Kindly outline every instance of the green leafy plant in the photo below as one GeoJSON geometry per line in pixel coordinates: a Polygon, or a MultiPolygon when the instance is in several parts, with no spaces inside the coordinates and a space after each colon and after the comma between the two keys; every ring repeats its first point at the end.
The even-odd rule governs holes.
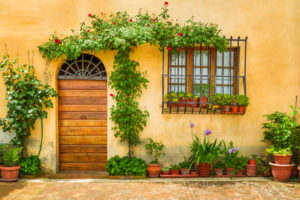
{"type": "Polygon", "coordinates": [[[145,176],[146,174],[147,169],[147,165],[145,161],[141,159],[133,157],[134,158],[130,158],[126,156],[124,157],[114,156],[109,159],[106,165],[106,171],[112,176],[145,176]]]}
{"type": "Polygon", "coordinates": [[[192,164],[194,163],[192,163],[186,158],[184,158],[184,161],[183,161],[178,164],[180,168],[187,169],[191,169],[192,168],[192,164]]]}
{"type": "Polygon", "coordinates": [[[244,95],[237,95],[233,98],[235,98],[235,101],[238,106],[248,106],[249,104],[249,97],[248,97],[244,95]]]}
{"type": "Polygon", "coordinates": [[[137,98],[141,96],[143,89],[147,87],[148,80],[145,73],[138,70],[139,63],[130,58],[130,54],[136,46],[148,43],[151,45],[159,46],[161,51],[166,48],[170,51],[177,51],[182,48],[188,47],[192,47],[198,44],[203,44],[208,47],[213,46],[221,52],[225,51],[228,41],[221,36],[219,27],[213,24],[206,24],[189,19],[182,25],[170,19],[168,12],[167,3],[162,8],[162,12],[158,15],[140,12],[135,16],[131,16],[126,12],[118,12],[114,14],[98,16],[94,14],[90,14],[91,23],[81,23],[80,27],[80,31],[77,35],[73,30],[73,34],[64,38],[60,38],[56,35],[52,35],[48,42],[44,43],[39,46],[39,51],[43,57],[53,60],[64,57],[69,60],[74,60],[79,57],[82,52],[98,52],[102,50],[117,50],[112,71],[109,77],[109,84],[116,93],[113,98],[117,103],[111,107],[111,119],[114,123],[113,131],[115,131],[115,137],[120,137],[120,142],[128,142],[128,156],[133,157],[133,147],[141,143],[140,138],[140,133],[146,125],[149,111],[140,109],[137,98]]]}
{"type": "Polygon", "coordinates": [[[20,167],[21,165],[20,172],[18,172],[22,175],[37,175],[40,170],[41,161],[40,160],[37,155],[33,155],[29,157],[24,157],[20,159],[20,167]]]}
{"type": "Polygon", "coordinates": [[[223,94],[225,95],[221,96],[221,98],[218,102],[219,105],[224,106],[231,106],[233,102],[233,100],[232,96],[231,96],[227,94],[223,94]]]}
{"type": "Polygon", "coordinates": [[[19,164],[19,163],[21,156],[22,147],[18,147],[8,146],[4,148],[3,153],[3,162],[4,166],[8,167],[12,167],[20,165],[19,164]]]}
{"type": "Polygon", "coordinates": [[[167,167],[163,167],[162,170],[164,172],[168,172],[169,170],[169,168],[167,167]]]}
{"type": "Polygon", "coordinates": [[[150,143],[146,143],[145,146],[146,152],[151,159],[152,159],[151,164],[158,164],[158,158],[159,158],[165,154],[164,151],[164,146],[161,142],[159,143],[160,142],[155,142],[152,138],[148,138],[149,142],[150,143]]]}
{"type": "Polygon", "coordinates": [[[234,170],[233,174],[236,174],[238,171],[243,170],[244,170],[246,165],[248,164],[249,160],[249,158],[244,156],[241,156],[237,157],[236,163],[234,168],[236,169],[234,170]]]}
{"type": "Polygon", "coordinates": [[[8,145],[4,144],[0,144],[0,165],[3,164],[3,157],[4,149],[8,147],[8,145]]]}
{"type": "Polygon", "coordinates": [[[233,148],[233,143],[231,142],[230,141],[229,145],[224,147],[225,151],[226,151],[225,154],[225,164],[227,168],[235,168],[237,164],[239,159],[238,156],[239,153],[238,148],[234,147],[233,148]]]}
{"type": "Polygon", "coordinates": [[[224,169],[225,168],[225,164],[223,160],[220,160],[216,162],[214,166],[214,168],[219,169],[224,169]]]}
{"type": "Polygon", "coordinates": [[[296,121],[296,117],[298,109],[296,109],[291,106],[292,112],[288,114],[284,112],[279,112],[277,111],[273,113],[263,116],[266,117],[268,122],[263,123],[264,135],[264,139],[261,141],[270,143],[270,148],[266,151],[273,154],[282,154],[286,155],[292,153],[292,149],[296,149],[300,148],[298,143],[300,135],[300,125],[296,121]]]}
{"type": "Polygon", "coordinates": [[[177,94],[173,91],[169,93],[168,93],[164,96],[164,100],[166,101],[173,102],[178,102],[178,98],[179,98],[178,94],[177,94]]]}
{"type": "Polygon", "coordinates": [[[40,81],[35,75],[33,66],[22,65],[18,65],[16,59],[10,61],[8,55],[4,55],[3,59],[0,64],[0,71],[2,70],[2,75],[4,79],[6,87],[6,93],[7,107],[8,111],[5,118],[0,119],[0,127],[2,127],[4,132],[14,131],[17,135],[10,141],[14,145],[25,147],[27,137],[30,136],[31,129],[33,129],[35,124],[36,120],[41,117],[46,118],[47,114],[46,108],[52,108],[53,104],[50,97],[56,97],[58,96],[54,89],[53,89],[48,85],[43,85],[40,81]]]}
{"type": "Polygon", "coordinates": [[[180,166],[177,164],[173,164],[172,166],[171,164],[171,169],[174,170],[179,170],[180,166]]]}

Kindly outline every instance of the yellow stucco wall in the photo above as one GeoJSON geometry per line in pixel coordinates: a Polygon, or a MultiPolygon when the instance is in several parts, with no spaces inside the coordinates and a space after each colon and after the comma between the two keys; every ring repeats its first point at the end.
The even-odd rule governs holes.
{"type": "MultiPolygon", "coordinates": [[[[141,63],[141,70],[147,70],[150,82],[147,90],[145,90],[140,100],[141,106],[147,108],[150,112],[147,128],[141,133],[141,138],[152,137],[157,140],[161,140],[166,146],[167,156],[161,159],[162,163],[167,164],[174,163],[181,160],[188,151],[188,145],[191,141],[189,122],[195,123],[195,131],[201,132],[208,128],[212,129],[213,136],[228,141],[232,140],[241,150],[243,154],[259,153],[263,150],[264,144],[260,142],[263,136],[261,125],[264,120],[262,116],[275,110],[288,111],[289,105],[294,104],[296,95],[300,96],[300,52],[298,48],[300,44],[300,23],[299,0],[242,0],[192,0],[188,1],[176,0],[169,0],[170,13],[181,22],[193,15],[197,21],[217,23],[226,36],[249,36],[247,55],[247,94],[250,98],[250,105],[245,115],[241,116],[217,115],[191,115],[187,114],[161,115],[161,54],[156,47],[151,47],[147,45],[138,48],[132,56],[141,63]]],[[[0,56],[7,50],[11,57],[19,55],[21,63],[28,63],[28,51],[34,51],[33,61],[35,66],[37,76],[43,81],[56,88],[56,73],[62,62],[54,62],[48,63],[39,55],[37,46],[47,40],[50,34],[56,31],[60,37],[70,34],[70,29],[78,29],[78,23],[87,20],[87,13],[114,12],[120,10],[126,10],[132,14],[136,14],[139,8],[145,9],[158,14],[164,1],[156,0],[109,0],[71,0],[67,1],[53,0],[45,0],[41,1],[33,0],[0,0],[0,56]]],[[[43,169],[46,173],[56,173],[58,159],[57,100],[55,100],[54,109],[49,110],[49,116],[44,123],[45,129],[44,144],[41,156],[43,169]]],[[[108,156],[110,157],[116,154],[125,155],[127,151],[127,145],[119,143],[111,130],[112,122],[108,120],[108,156]]],[[[40,139],[40,122],[37,122],[36,127],[30,138],[28,147],[29,153],[37,153],[40,139]]],[[[102,60],[108,72],[112,70],[114,52],[101,52],[96,55],[102,60]]],[[[5,93],[2,78],[0,84],[0,117],[5,117],[4,102],[5,93]]],[[[136,150],[138,156],[145,157],[143,146],[138,146],[136,150]]],[[[108,96],[108,108],[113,103],[108,96]]],[[[114,91],[108,90],[108,94],[114,91]]]]}

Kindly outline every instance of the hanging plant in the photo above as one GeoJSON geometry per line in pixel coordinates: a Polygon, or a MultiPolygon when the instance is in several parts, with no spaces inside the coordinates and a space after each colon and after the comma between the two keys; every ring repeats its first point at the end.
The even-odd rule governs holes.
{"type": "Polygon", "coordinates": [[[158,15],[140,12],[135,16],[130,16],[126,11],[108,15],[102,13],[98,16],[90,13],[87,16],[92,20],[88,26],[84,21],[80,25],[80,31],[71,35],[64,38],[60,38],[54,34],[50,37],[49,41],[40,45],[39,50],[43,57],[53,60],[60,58],[64,55],[69,60],[74,60],[79,57],[82,52],[98,52],[102,50],[117,50],[114,62],[113,69],[109,77],[109,84],[116,92],[113,98],[116,100],[116,105],[111,107],[111,118],[115,125],[113,128],[116,137],[120,137],[121,142],[127,141],[129,146],[129,158],[133,155],[132,147],[140,143],[140,138],[139,134],[146,125],[147,119],[149,116],[149,111],[140,109],[137,98],[141,96],[142,89],[147,87],[148,81],[144,72],[138,71],[139,63],[130,58],[130,54],[136,46],[146,43],[159,46],[162,51],[165,47],[170,51],[179,51],[184,48],[202,44],[209,46],[213,46],[220,51],[223,52],[228,44],[227,40],[220,35],[220,30],[215,24],[204,24],[200,22],[196,22],[191,19],[187,20],[183,25],[173,21],[168,14],[168,2],[165,2],[162,8],[162,12],[158,15]]]}

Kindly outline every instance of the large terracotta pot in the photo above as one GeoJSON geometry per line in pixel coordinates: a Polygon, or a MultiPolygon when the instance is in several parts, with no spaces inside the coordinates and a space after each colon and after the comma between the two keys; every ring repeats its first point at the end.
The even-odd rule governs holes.
{"type": "Polygon", "coordinates": [[[293,164],[279,164],[271,163],[270,161],[269,165],[270,164],[272,170],[272,174],[275,181],[283,182],[287,182],[288,181],[291,174],[292,168],[295,165],[293,164]]]}
{"type": "Polygon", "coordinates": [[[223,175],[223,171],[225,170],[216,168],[214,170],[214,174],[217,175],[223,175]]]}
{"type": "Polygon", "coordinates": [[[201,177],[206,177],[210,176],[211,168],[211,164],[205,163],[199,163],[198,168],[200,178],[201,177]]]}
{"type": "Polygon", "coordinates": [[[20,166],[10,167],[0,166],[2,181],[8,181],[6,182],[13,181],[17,181],[18,179],[18,177],[20,166]]]}
{"type": "Polygon", "coordinates": [[[290,164],[291,159],[292,155],[285,155],[287,156],[277,154],[273,154],[273,156],[275,164],[290,164]]]}
{"type": "Polygon", "coordinates": [[[233,168],[226,168],[226,175],[233,175],[233,173],[235,169],[233,168]]]}
{"type": "Polygon", "coordinates": [[[152,178],[159,177],[162,167],[161,168],[160,164],[148,164],[147,169],[148,176],[152,178]]]}
{"type": "Polygon", "coordinates": [[[246,165],[246,176],[251,177],[256,177],[257,175],[257,165],[256,164],[252,165],[253,164],[250,164],[246,165]]]}

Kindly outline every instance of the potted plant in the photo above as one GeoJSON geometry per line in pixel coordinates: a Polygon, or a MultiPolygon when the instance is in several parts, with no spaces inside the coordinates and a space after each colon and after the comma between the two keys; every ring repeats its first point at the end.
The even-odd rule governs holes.
{"type": "Polygon", "coordinates": [[[241,113],[245,113],[246,109],[246,106],[250,105],[249,104],[249,97],[248,97],[244,95],[237,95],[236,97],[236,101],[238,108],[238,112],[241,113]]]}
{"type": "Polygon", "coordinates": [[[164,175],[169,175],[170,173],[170,169],[167,167],[163,167],[161,171],[161,174],[164,175]]]}
{"type": "Polygon", "coordinates": [[[251,155],[251,159],[249,159],[249,164],[246,165],[246,175],[250,177],[254,177],[257,176],[257,169],[256,160],[258,159],[257,156],[258,155],[252,154],[251,155]]]}
{"type": "Polygon", "coordinates": [[[172,166],[171,164],[170,174],[173,175],[178,175],[180,171],[179,170],[180,167],[178,166],[180,165],[174,164],[172,166]]]}
{"type": "Polygon", "coordinates": [[[274,179],[278,181],[284,182],[288,181],[291,174],[292,168],[294,164],[290,164],[292,153],[292,149],[298,146],[297,142],[300,132],[299,134],[300,125],[296,123],[296,114],[298,109],[294,109],[291,105],[292,112],[289,114],[282,112],[277,112],[266,115],[265,116],[268,122],[263,123],[264,134],[265,136],[263,142],[267,142],[271,145],[267,150],[267,152],[273,154],[274,163],[270,162],[274,179]]]}
{"type": "Polygon", "coordinates": [[[159,177],[161,170],[162,169],[157,159],[164,155],[164,146],[162,143],[154,142],[152,138],[148,138],[149,142],[150,143],[145,144],[146,154],[153,160],[148,164],[147,169],[147,170],[149,177],[159,177]]]}
{"type": "Polygon", "coordinates": [[[231,109],[232,109],[232,113],[238,113],[238,107],[236,101],[236,96],[233,96],[233,101],[231,109]]]}
{"type": "Polygon", "coordinates": [[[214,174],[217,175],[223,175],[224,170],[225,166],[225,165],[224,161],[220,160],[219,161],[215,163],[214,168],[214,174]]]}
{"type": "Polygon", "coordinates": [[[237,161],[235,166],[235,170],[233,174],[235,174],[239,176],[240,176],[244,175],[244,171],[247,164],[249,160],[248,158],[244,156],[239,156],[241,157],[237,157],[237,161]]]}
{"type": "Polygon", "coordinates": [[[225,154],[225,161],[226,171],[226,175],[233,175],[236,166],[238,161],[238,152],[239,154],[238,148],[232,148],[232,147],[233,145],[231,141],[230,146],[231,148],[229,149],[228,150],[225,154]]]}
{"type": "Polygon", "coordinates": [[[192,163],[190,163],[188,159],[185,158],[184,161],[180,162],[179,165],[181,174],[184,174],[185,175],[190,173],[190,168],[191,170],[192,163]]]}
{"type": "Polygon", "coordinates": [[[210,133],[211,135],[211,130],[207,129],[204,134],[202,142],[195,134],[193,137],[193,141],[190,147],[196,162],[198,164],[198,168],[199,176],[204,176],[202,177],[210,176],[211,168],[212,163],[223,153],[223,146],[224,141],[218,142],[215,138],[214,142],[210,142],[209,137],[210,133]]]}
{"type": "Polygon", "coordinates": [[[187,101],[186,107],[197,107],[199,106],[198,101],[199,103],[199,96],[195,94],[189,92],[188,94],[187,92],[186,96],[182,96],[184,97],[179,101],[183,102],[183,105],[180,107],[185,107],[185,98],[187,99],[186,103],[187,101]],[[194,101],[193,99],[194,97],[194,101]]]}
{"type": "Polygon", "coordinates": [[[230,95],[226,94],[225,93],[220,101],[220,105],[222,106],[222,112],[224,113],[229,112],[231,111],[231,107],[233,102],[232,101],[232,97],[230,95]]]}
{"type": "Polygon", "coordinates": [[[20,155],[22,151],[22,147],[17,147],[17,148],[10,146],[6,146],[3,150],[3,165],[0,166],[1,174],[3,182],[4,181],[17,181],[18,179],[19,170],[20,168],[19,161],[21,157],[20,155]]]}
{"type": "Polygon", "coordinates": [[[249,164],[251,165],[255,165],[256,164],[257,156],[256,154],[251,154],[251,159],[249,159],[249,164]]]}
{"type": "MultiPolygon", "coordinates": [[[[200,94],[199,97],[200,95],[199,101],[201,105],[201,108],[207,108],[208,96],[209,85],[207,84],[201,84],[203,85],[198,85],[194,87],[194,90],[196,94],[200,94]]],[[[214,85],[211,85],[211,89],[213,86],[214,85]]]]}
{"type": "Polygon", "coordinates": [[[168,93],[164,96],[164,101],[169,102],[167,103],[168,107],[176,107],[178,106],[178,102],[177,104],[179,97],[179,95],[173,91],[172,91],[168,93]]]}

